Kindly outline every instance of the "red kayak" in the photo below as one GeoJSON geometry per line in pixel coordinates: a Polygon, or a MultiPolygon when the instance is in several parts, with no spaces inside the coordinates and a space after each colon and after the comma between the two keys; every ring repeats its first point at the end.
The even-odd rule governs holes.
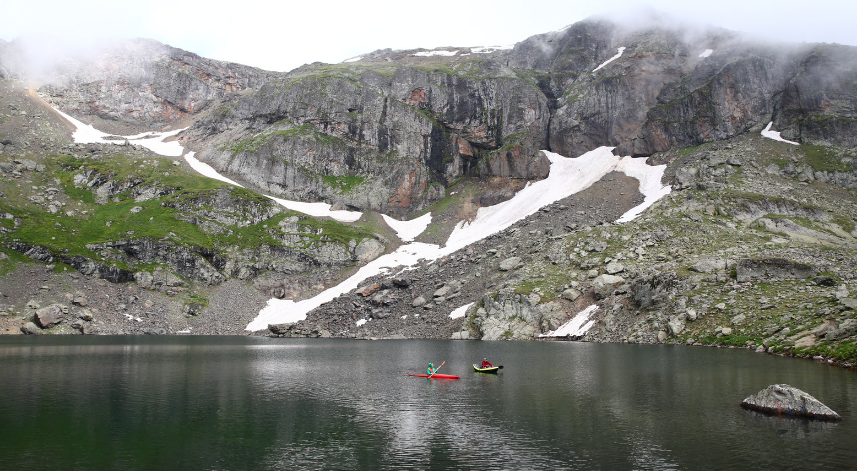
{"type": "Polygon", "coordinates": [[[459,376],[454,375],[438,374],[431,375],[423,374],[408,374],[408,376],[421,377],[423,377],[435,379],[458,379],[461,377],[459,376]]]}

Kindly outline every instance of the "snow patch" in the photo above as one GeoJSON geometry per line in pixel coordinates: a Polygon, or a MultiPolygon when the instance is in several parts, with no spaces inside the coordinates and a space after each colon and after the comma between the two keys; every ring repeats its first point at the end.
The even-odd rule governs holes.
{"type": "Polygon", "coordinates": [[[366,319],[362,319],[357,321],[356,320],[356,325],[359,327],[365,324],[367,321],[366,319]]]}
{"type": "Polygon", "coordinates": [[[555,153],[543,151],[552,163],[548,178],[528,185],[511,199],[493,206],[479,208],[476,217],[469,223],[459,222],[450,235],[446,245],[447,249],[455,251],[490,235],[504,230],[516,222],[536,212],[542,207],[581,191],[587,188],[611,171],[620,171],[640,180],[640,190],[646,198],[645,202],[633,210],[638,210],[637,215],[661,197],[670,192],[670,186],[664,187],[659,183],[667,166],[650,166],[645,164],[646,158],[619,157],[612,154],[612,147],[600,147],[577,158],[567,158],[555,153]]]}
{"type": "Polygon", "coordinates": [[[706,49],[697,57],[704,58],[709,57],[714,51],[711,49],[706,49]]]}
{"type": "Polygon", "coordinates": [[[359,57],[356,57],[344,60],[343,63],[354,62],[355,62],[360,60],[364,58],[361,56],[357,56],[359,57]]]}
{"type": "Polygon", "coordinates": [[[434,260],[442,256],[442,252],[437,245],[414,242],[400,247],[395,251],[377,258],[361,268],[353,275],[341,283],[326,290],[314,297],[298,302],[273,298],[268,301],[266,307],[261,310],[259,314],[245,329],[251,331],[267,329],[268,324],[295,322],[305,319],[308,312],[327,302],[332,300],[342,294],[357,288],[358,284],[367,278],[383,273],[388,273],[394,267],[410,267],[416,265],[421,259],[434,260]]]}
{"type": "Polygon", "coordinates": [[[92,143],[123,145],[126,140],[133,144],[140,145],[160,155],[174,157],[182,156],[184,149],[178,141],[163,142],[168,138],[178,134],[188,128],[164,132],[148,132],[130,136],[119,136],[103,132],[96,129],[91,125],[87,125],[54,107],[60,115],[76,127],[72,137],[75,143],[85,144],[92,143]],[[106,139],[109,137],[119,137],[119,139],[106,139]]]}
{"type": "Polygon", "coordinates": [[[459,51],[453,51],[438,50],[434,51],[425,51],[412,54],[410,55],[419,57],[438,56],[452,56],[456,55],[459,51]]]}
{"type": "Polygon", "coordinates": [[[387,215],[382,215],[382,217],[389,227],[393,229],[401,240],[407,242],[412,241],[424,231],[432,220],[431,213],[428,213],[424,215],[408,221],[399,221],[387,215]]]}
{"type": "Polygon", "coordinates": [[[329,217],[341,222],[354,222],[360,219],[363,213],[361,212],[342,210],[331,210],[331,205],[324,203],[310,203],[287,200],[267,195],[263,195],[285,207],[311,216],[320,217],[329,217]]]}
{"type": "Polygon", "coordinates": [[[618,48],[618,53],[604,62],[592,71],[593,73],[602,68],[611,62],[621,57],[626,47],[623,46],[618,48]]]}
{"type": "Polygon", "coordinates": [[[464,305],[457,308],[450,313],[449,316],[451,319],[455,319],[459,318],[464,317],[465,314],[468,308],[469,308],[475,303],[470,303],[465,305],[464,305]]]}
{"type": "Polygon", "coordinates": [[[491,53],[500,50],[505,50],[512,49],[514,45],[509,45],[507,46],[493,46],[471,47],[470,49],[472,53],[483,54],[491,53]]]}
{"type": "Polygon", "coordinates": [[[200,174],[207,177],[225,182],[235,186],[242,187],[243,189],[243,186],[232,180],[221,175],[212,167],[208,164],[200,161],[194,157],[195,153],[192,151],[185,155],[185,160],[190,166],[194,170],[200,174]]]}
{"type": "Polygon", "coordinates": [[[781,137],[780,132],[772,131],[770,130],[772,126],[773,122],[771,121],[761,133],[762,136],[770,139],[790,144],[795,145],[800,145],[799,143],[787,140],[781,137]]]}
{"type": "Polygon", "coordinates": [[[637,158],[628,158],[626,157],[618,162],[616,169],[639,181],[639,190],[644,196],[644,201],[639,205],[631,209],[622,215],[616,222],[621,223],[633,220],[658,200],[671,192],[671,187],[662,185],[661,182],[666,165],[653,167],[646,164],[645,159],[637,158]]]}
{"type": "Polygon", "coordinates": [[[539,337],[567,337],[565,336],[579,337],[583,335],[593,326],[596,321],[595,319],[590,320],[591,315],[598,309],[598,305],[590,305],[556,330],[548,333],[539,335],[539,337]]]}

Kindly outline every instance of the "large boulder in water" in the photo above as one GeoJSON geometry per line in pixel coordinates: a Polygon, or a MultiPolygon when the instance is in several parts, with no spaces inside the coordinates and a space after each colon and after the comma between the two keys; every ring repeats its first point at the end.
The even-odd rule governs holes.
{"type": "Polygon", "coordinates": [[[748,397],[741,403],[742,407],[770,414],[785,415],[826,420],[841,420],[841,416],[812,396],[801,390],[785,384],[776,384],[768,387],[756,394],[748,397]]]}

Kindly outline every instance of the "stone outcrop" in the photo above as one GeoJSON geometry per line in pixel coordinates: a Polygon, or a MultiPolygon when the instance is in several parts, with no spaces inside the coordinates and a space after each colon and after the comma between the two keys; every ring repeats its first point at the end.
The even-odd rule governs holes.
{"type": "Polygon", "coordinates": [[[759,259],[740,259],[737,265],[737,279],[739,282],[748,281],[760,281],[794,279],[805,279],[815,275],[815,270],[812,266],[791,261],[779,258],[763,258],[759,259]]]}
{"type": "Polygon", "coordinates": [[[475,311],[474,321],[476,329],[480,332],[482,340],[508,340],[531,339],[541,332],[542,315],[538,306],[538,297],[533,298],[519,295],[500,295],[495,299],[487,294],[482,300],[483,307],[479,307],[475,311]]]}
{"type": "Polygon", "coordinates": [[[748,397],[741,403],[742,407],[749,409],[771,414],[835,421],[841,420],[841,416],[812,396],[801,390],[785,384],[776,384],[768,387],[755,394],[748,397]]]}

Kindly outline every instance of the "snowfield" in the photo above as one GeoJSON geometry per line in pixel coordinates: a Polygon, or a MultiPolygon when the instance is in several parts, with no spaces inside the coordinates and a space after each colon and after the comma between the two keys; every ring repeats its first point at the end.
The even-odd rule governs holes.
{"type": "Polygon", "coordinates": [[[387,215],[383,214],[382,217],[389,227],[393,229],[401,240],[407,242],[413,241],[418,236],[423,233],[432,220],[431,213],[428,213],[424,215],[413,219],[409,221],[399,221],[387,215]]]}
{"type": "Polygon", "coordinates": [[[592,71],[593,73],[609,64],[611,62],[621,57],[626,47],[622,46],[617,49],[618,53],[601,64],[592,71]]]}
{"type": "Polygon", "coordinates": [[[592,314],[598,309],[598,305],[590,305],[556,330],[539,336],[540,337],[562,337],[569,336],[578,337],[583,335],[594,325],[595,320],[589,320],[592,314]]]}
{"type": "Polygon", "coordinates": [[[485,54],[494,52],[500,50],[508,50],[513,48],[512,44],[507,46],[494,46],[474,47],[470,48],[472,53],[481,54],[485,54]]]}
{"type": "Polygon", "coordinates": [[[469,303],[453,310],[449,315],[450,318],[454,319],[463,317],[466,313],[466,311],[475,303],[469,303]]]}
{"type": "Polygon", "coordinates": [[[177,157],[182,155],[184,149],[178,141],[164,142],[165,139],[176,135],[188,128],[180,129],[161,133],[151,132],[130,136],[117,136],[102,132],[96,129],[91,125],[87,125],[55,108],[54,108],[60,115],[71,123],[77,128],[72,137],[75,143],[85,144],[92,143],[97,143],[123,145],[126,139],[129,143],[140,145],[162,156],[177,157]],[[107,139],[107,137],[119,137],[119,139],[107,139]]]}
{"type": "Polygon", "coordinates": [[[704,58],[709,57],[714,51],[711,49],[706,49],[697,57],[704,58]]]}
{"type": "Polygon", "coordinates": [[[450,51],[439,50],[435,51],[425,51],[412,54],[410,55],[419,57],[440,56],[452,56],[456,55],[459,51],[450,51]]]}
{"type": "Polygon", "coordinates": [[[790,144],[795,145],[800,145],[799,143],[787,140],[781,137],[780,132],[772,131],[771,132],[771,128],[773,123],[772,120],[761,133],[762,136],[770,139],[790,144]]]}

